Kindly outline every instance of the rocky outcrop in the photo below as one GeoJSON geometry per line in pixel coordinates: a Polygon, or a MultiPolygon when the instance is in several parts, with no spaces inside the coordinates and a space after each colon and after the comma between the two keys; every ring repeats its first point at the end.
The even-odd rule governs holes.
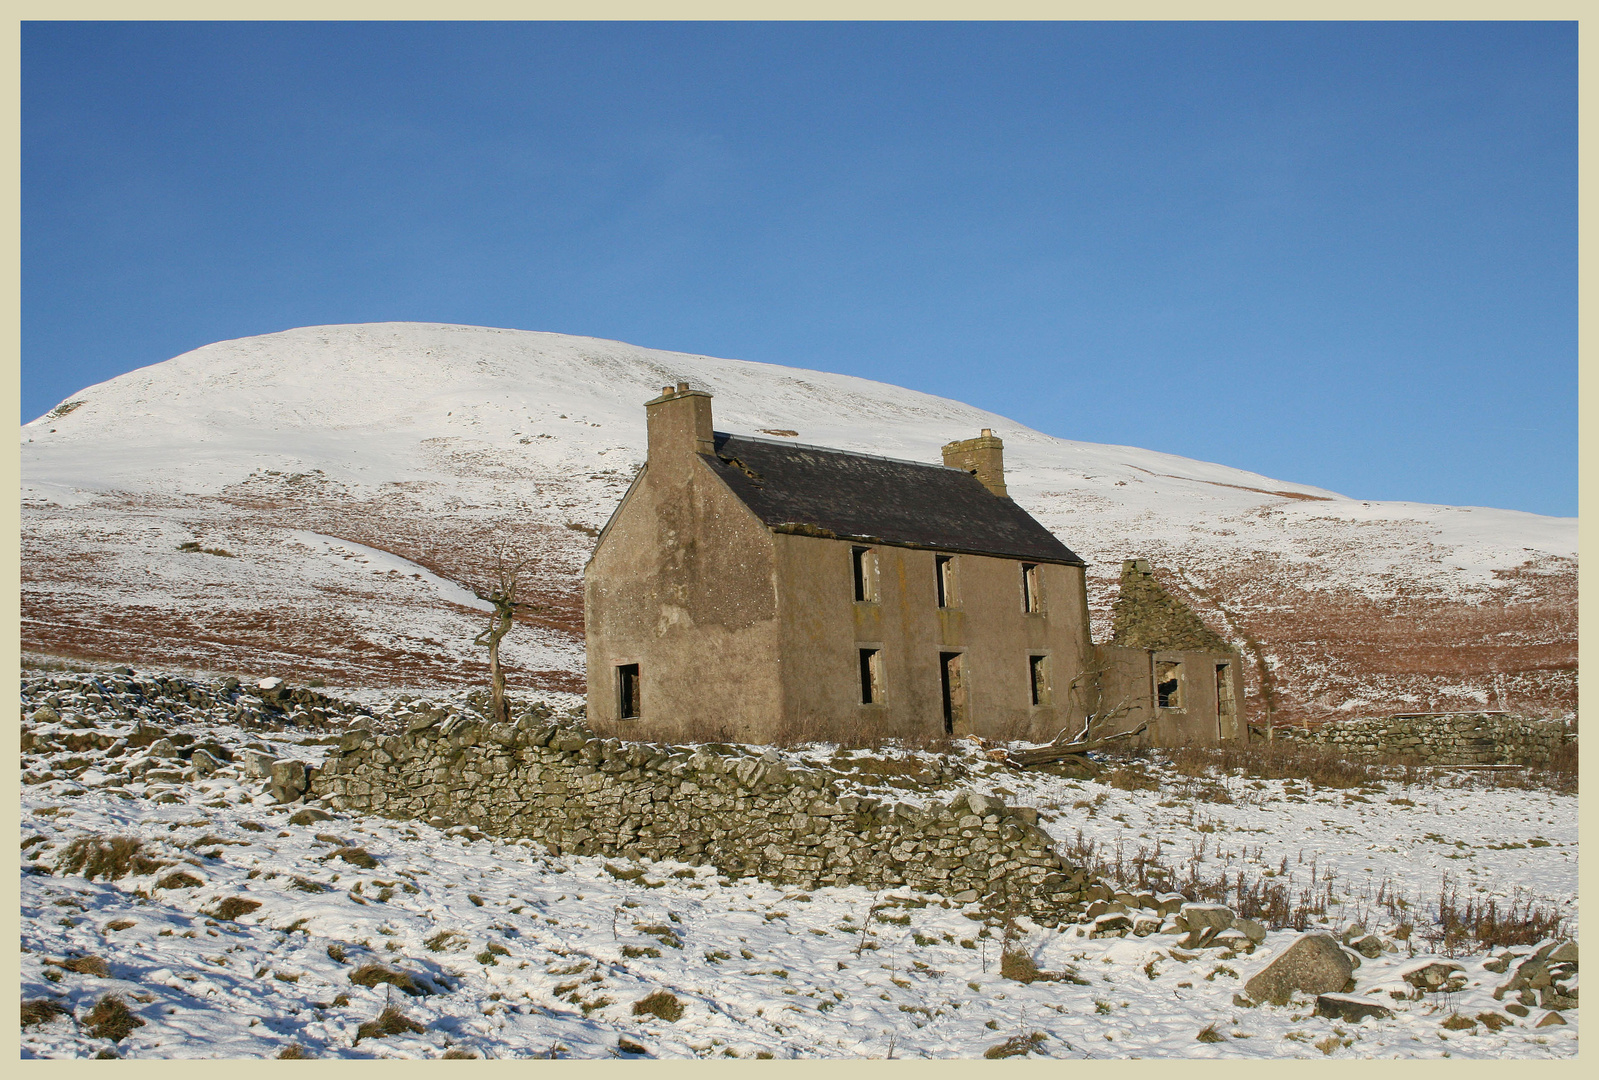
{"type": "Polygon", "coordinates": [[[921,807],[868,797],[826,770],[790,767],[777,757],[731,746],[679,747],[596,739],[585,731],[528,715],[514,724],[482,724],[464,715],[418,718],[404,735],[381,737],[366,731],[350,731],[311,778],[311,793],[337,809],[450,825],[470,825],[492,835],[531,838],[557,853],[709,863],[730,876],[752,875],[805,888],[852,884],[875,889],[906,886],[1029,916],[1048,926],[1080,913],[1090,884],[1082,872],[1055,853],[1053,839],[1036,826],[1036,812],[972,792],[921,807]]]}

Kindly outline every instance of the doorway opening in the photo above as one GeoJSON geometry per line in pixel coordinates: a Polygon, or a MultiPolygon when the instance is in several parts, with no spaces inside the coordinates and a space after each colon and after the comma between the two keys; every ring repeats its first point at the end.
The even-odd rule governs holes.
{"type": "Polygon", "coordinates": [[[961,652],[942,652],[940,656],[944,729],[947,735],[958,737],[970,734],[967,712],[967,700],[961,652]]]}

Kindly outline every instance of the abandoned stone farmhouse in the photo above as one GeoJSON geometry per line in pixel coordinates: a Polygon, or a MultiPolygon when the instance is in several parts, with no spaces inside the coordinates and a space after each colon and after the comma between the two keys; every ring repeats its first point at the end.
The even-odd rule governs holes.
{"type": "Polygon", "coordinates": [[[1237,659],[1215,635],[1188,638],[1166,642],[1172,613],[1146,596],[1118,609],[1118,625],[1134,627],[1125,640],[1100,648],[1091,641],[1083,561],[1006,495],[1002,442],[990,432],[943,447],[943,464],[911,462],[713,430],[710,395],[680,382],[647,403],[648,460],[601,533],[584,573],[589,723],[598,731],[641,740],[762,742],[870,734],[900,737],[941,733],[1044,741],[1100,712],[1094,736],[1149,725],[1143,740],[1166,744],[1237,738],[1237,659]]]}

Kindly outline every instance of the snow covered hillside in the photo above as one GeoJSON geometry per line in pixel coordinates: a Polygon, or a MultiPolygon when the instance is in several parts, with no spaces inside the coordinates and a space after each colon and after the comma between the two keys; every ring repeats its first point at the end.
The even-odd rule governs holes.
{"type": "Polygon", "coordinates": [[[34,652],[250,673],[319,676],[336,685],[438,685],[482,678],[483,658],[469,643],[483,620],[471,595],[501,541],[539,557],[540,612],[506,642],[521,685],[575,693],[583,688],[580,573],[593,539],[644,458],[644,401],[679,379],[713,392],[717,429],[937,462],[942,443],[990,427],[1005,440],[1010,494],[1088,561],[1097,635],[1104,637],[1121,558],[1146,556],[1249,660],[1251,709],[1269,702],[1279,721],[1391,709],[1512,708],[1556,714],[1575,709],[1577,522],[1509,511],[1370,501],[1153,451],[1057,439],[961,403],[848,376],[654,350],[586,337],[451,325],[399,323],[317,327],[218,343],[86,389],[22,429],[23,645],[34,652]]]}

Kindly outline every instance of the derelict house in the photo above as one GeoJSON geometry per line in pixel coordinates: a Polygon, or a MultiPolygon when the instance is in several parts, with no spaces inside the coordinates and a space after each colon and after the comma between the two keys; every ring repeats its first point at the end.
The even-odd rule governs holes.
{"type": "Polygon", "coordinates": [[[943,466],[713,432],[710,395],[680,383],[647,404],[648,461],[603,531],[584,573],[590,724],[648,739],[820,737],[846,729],[892,735],[966,733],[1008,738],[1049,738],[1084,715],[1088,696],[1072,681],[1090,665],[1084,562],[1005,495],[1001,441],[990,434],[945,446],[943,466]]]}

